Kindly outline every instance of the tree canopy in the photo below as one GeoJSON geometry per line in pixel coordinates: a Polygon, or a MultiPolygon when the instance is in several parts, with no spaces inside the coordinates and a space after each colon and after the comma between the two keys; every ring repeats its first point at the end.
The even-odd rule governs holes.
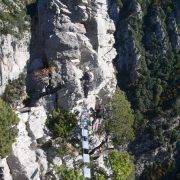
{"type": "Polygon", "coordinates": [[[50,114],[47,120],[47,126],[52,132],[55,138],[58,137],[67,138],[74,129],[75,128],[77,124],[77,120],[76,115],[72,113],[62,109],[56,109],[50,114]]]}
{"type": "Polygon", "coordinates": [[[68,180],[84,180],[84,178],[82,174],[79,174],[81,173],[77,170],[72,169],[67,167],[63,165],[59,166],[61,167],[56,167],[56,174],[58,175],[59,179],[68,180]]]}
{"type": "Polygon", "coordinates": [[[106,128],[113,136],[115,141],[116,142],[120,144],[125,143],[134,139],[134,132],[133,127],[134,119],[134,115],[130,104],[126,98],[126,97],[123,91],[119,90],[117,90],[110,102],[108,110],[108,114],[106,128]]]}
{"type": "Polygon", "coordinates": [[[133,177],[135,168],[134,169],[134,165],[132,159],[132,158],[128,153],[124,152],[112,151],[109,155],[109,162],[113,172],[113,176],[114,180],[129,180],[133,177]]]}
{"type": "Polygon", "coordinates": [[[3,100],[12,106],[16,106],[18,101],[22,100],[22,96],[25,95],[25,76],[24,74],[20,74],[18,79],[10,80],[9,81],[7,85],[6,86],[4,93],[2,97],[3,100]]]}
{"type": "Polygon", "coordinates": [[[17,125],[19,120],[17,116],[13,111],[8,104],[6,104],[1,98],[0,101],[0,158],[2,158],[9,154],[11,151],[12,144],[15,140],[17,134],[17,130],[16,125],[17,125]]]}

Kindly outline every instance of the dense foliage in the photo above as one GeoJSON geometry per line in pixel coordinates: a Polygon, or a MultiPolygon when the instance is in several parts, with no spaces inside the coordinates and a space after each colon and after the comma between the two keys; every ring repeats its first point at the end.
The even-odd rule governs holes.
{"type": "Polygon", "coordinates": [[[62,109],[56,109],[50,114],[47,120],[47,126],[52,132],[55,138],[56,137],[67,138],[73,131],[75,128],[77,124],[77,120],[76,115],[72,113],[62,109]]]}
{"type": "Polygon", "coordinates": [[[180,175],[180,173],[176,167],[177,167],[174,161],[169,159],[168,161],[161,163],[157,163],[159,162],[154,163],[149,167],[146,169],[145,170],[140,178],[142,180],[146,179],[147,180],[164,179],[164,180],[167,179],[168,180],[172,179],[174,180],[179,179],[180,175]]]}
{"type": "Polygon", "coordinates": [[[112,169],[113,173],[113,179],[116,180],[129,180],[133,178],[134,174],[134,172],[135,168],[133,163],[132,158],[129,154],[124,152],[112,151],[109,155],[109,163],[112,169]]]}
{"type": "Polygon", "coordinates": [[[112,98],[108,108],[108,115],[107,119],[106,130],[113,135],[114,139],[114,141],[120,144],[128,142],[134,139],[134,129],[133,131],[134,116],[132,111],[131,106],[126,97],[123,91],[119,90],[118,89],[112,98]]]}
{"type": "Polygon", "coordinates": [[[1,8],[2,9],[4,10],[0,12],[0,32],[3,34],[12,34],[18,37],[20,36],[20,34],[29,28],[28,22],[29,20],[29,18],[26,13],[26,5],[31,3],[36,2],[33,0],[0,0],[0,4],[1,8]]]}
{"type": "MultiPolygon", "coordinates": [[[[169,29],[169,19],[172,13],[174,7],[173,2],[168,0],[164,1],[158,1],[162,3],[157,3],[157,1],[139,1],[142,7],[143,14],[142,21],[136,13],[127,18],[126,21],[130,26],[131,34],[135,41],[136,46],[141,55],[139,62],[138,61],[140,68],[137,69],[138,76],[137,80],[132,77],[132,72],[134,71],[133,66],[126,71],[126,67],[119,72],[119,84],[122,89],[126,91],[128,98],[131,102],[135,110],[137,123],[137,128],[145,126],[146,120],[156,117],[160,117],[164,116],[170,112],[172,116],[176,115],[178,107],[178,80],[179,62],[178,64],[179,55],[175,48],[170,41],[172,40],[172,33],[169,29]],[[158,25],[152,20],[156,18],[157,15],[162,21],[161,25],[166,34],[166,36],[163,41],[160,35],[160,31],[158,25]]],[[[124,34],[120,33],[121,37],[119,37],[122,48],[126,45],[127,40],[124,40],[124,34]]],[[[128,7],[124,7],[124,12],[126,9],[128,7]]]]}
{"type": "Polygon", "coordinates": [[[92,162],[91,162],[90,166],[91,170],[91,175],[93,180],[104,180],[108,179],[108,175],[105,169],[101,167],[97,166],[97,164],[96,164],[92,162]]]}
{"type": "Polygon", "coordinates": [[[66,180],[84,180],[84,178],[82,174],[79,174],[81,173],[77,170],[72,169],[67,167],[63,165],[59,166],[61,167],[56,167],[55,170],[56,170],[56,174],[57,174],[59,179],[66,180]]]}
{"type": "MultiPolygon", "coordinates": [[[[126,92],[128,99],[131,103],[135,113],[136,142],[131,147],[131,149],[138,159],[143,156],[145,157],[147,162],[154,162],[153,166],[147,166],[145,169],[143,179],[174,179],[168,175],[170,171],[175,171],[176,168],[171,168],[171,161],[176,161],[177,157],[177,145],[179,140],[178,135],[179,128],[177,116],[179,113],[179,97],[178,93],[179,87],[179,51],[177,46],[178,23],[176,15],[179,1],[174,0],[124,0],[120,7],[119,29],[118,29],[116,47],[119,48],[118,57],[116,63],[118,70],[118,84],[120,88],[126,92]],[[163,154],[160,152],[151,160],[151,156],[147,156],[146,153],[157,150],[159,150],[165,148],[163,154]],[[118,66],[118,58],[121,57],[128,57],[128,62],[126,61],[122,67],[118,66]],[[134,5],[138,2],[141,4],[141,9],[136,9],[134,5]],[[146,142],[146,137],[148,137],[149,143],[146,142]],[[132,48],[131,44],[135,44],[132,48]],[[132,51],[129,50],[129,46],[132,50],[132,51]]],[[[177,167],[177,162],[173,165],[177,167]]]]}
{"type": "Polygon", "coordinates": [[[4,101],[5,101],[9,104],[14,105],[16,105],[17,101],[21,100],[22,96],[25,95],[25,76],[24,74],[20,74],[19,78],[14,80],[9,80],[8,84],[6,86],[4,93],[2,97],[4,101]]]}
{"type": "Polygon", "coordinates": [[[10,153],[11,152],[11,148],[12,144],[15,140],[16,134],[17,136],[17,131],[16,126],[19,120],[17,116],[12,110],[9,105],[7,105],[1,98],[0,100],[0,158],[4,157],[10,153]]]}

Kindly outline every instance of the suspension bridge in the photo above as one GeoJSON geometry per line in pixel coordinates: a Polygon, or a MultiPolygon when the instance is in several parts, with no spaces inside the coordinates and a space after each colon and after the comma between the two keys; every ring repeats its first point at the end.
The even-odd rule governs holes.
{"type": "Polygon", "coordinates": [[[81,132],[82,144],[83,160],[84,165],[83,170],[84,177],[90,179],[91,177],[90,163],[89,148],[89,133],[90,119],[88,110],[85,105],[84,108],[83,108],[80,121],[81,125],[81,132]]]}

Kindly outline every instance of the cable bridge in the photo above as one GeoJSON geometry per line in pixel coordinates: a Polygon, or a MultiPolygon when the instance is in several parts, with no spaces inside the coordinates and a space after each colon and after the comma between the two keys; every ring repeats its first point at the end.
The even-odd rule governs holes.
{"type": "Polygon", "coordinates": [[[82,141],[83,157],[83,164],[84,162],[83,173],[85,178],[90,179],[91,177],[90,163],[89,148],[89,129],[88,131],[90,124],[90,120],[89,113],[86,107],[84,107],[82,113],[80,123],[81,121],[81,135],[82,141]]]}

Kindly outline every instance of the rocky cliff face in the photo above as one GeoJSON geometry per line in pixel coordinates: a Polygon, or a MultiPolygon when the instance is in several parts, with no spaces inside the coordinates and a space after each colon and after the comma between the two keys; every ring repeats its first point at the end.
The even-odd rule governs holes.
{"type": "Polygon", "coordinates": [[[115,89],[116,83],[112,61],[116,57],[116,52],[113,46],[114,42],[114,38],[113,34],[115,30],[115,27],[112,20],[108,17],[108,9],[106,1],[76,1],[71,3],[62,1],[39,1],[38,6],[38,17],[34,17],[34,28],[32,34],[32,54],[28,69],[29,80],[28,81],[29,93],[33,96],[37,91],[41,94],[48,85],[52,87],[51,91],[56,88],[55,92],[58,106],[68,109],[72,109],[76,106],[81,106],[82,100],[84,96],[83,92],[83,88],[81,80],[84,73],[88,70],[91,75],[91,83],[89,99],[90,100],[95,102],[95,96],[97,95],[101,97],[105,94],[112,94],[115,89]],[[34,72],[40,71],[41,73],[45,69],[51,68],[54,67],[54,71],[50,72],[50,77],[44,74],[42,78],[36,77],[34,72]],[[60,90],[62,81],[64,81],[64,87],[60,90]]]}
{"type": "MultiPolygon", "coordinates": [[[[7,161],[14,179],[22,178],[29,179],[34,173],[37,178],[44,177],[47,172],[52,170],[52,164],[60,165],[61,161],[54,153],[53,149],[46,151],[38,144],[38,140],[44,138],[46,143],[50,134],[46,130],[43,112],[45,112],[40,104],[44,105],[47,111],[59,107],[69,110],[76,111],[80,111],[84,105],[84,88],[82,78],[87,71],[90,76],[90,84],[88,96],[85,102],[88,108],[95,106],[97,96],[104,101],[113,94],[116,88],[116,79],[112,62],[116,55],[116,51],[113,46],[115,41],[113,34],[115,31],[115,26],[108,14],[108,5],[106,0],[88,1],[74,1],[40,0],[37,5],[37,15],[35,14],[32,19],[32,36],[30,44],[30,60],[27,67],[27,89],[30,97],[38,107],[33,110],[32,108],[30,113],[20,114],[19,133],[17,141],[14,145],[12,154],[8,157],[7,161]]],[[[82,159],[81,155],[79,158],[82,159]]]]}
{"type": "Polygon", "coordinates": [[[8,80],[12,80],[18,78],[19,74],[23,72],[28,60],[29,60],[29,49],[28,51],[29,42],[30,38],[29,33],[26,33],[22,39],[20,40],[10,34],[5,36],[5,35],[0,36],[0,45],[1,43],[0,52],[0,94],[2,94],[8,82],[8,80]]]}
{"type": "MultiPolygon", "coordinates": [[[[179,17],[179,4],[177,0],[152,1],[146,0],[142,1],[138,0],[74,0],[70,1],[62,0],[39,0],[37,4],[31,5],[36,12],[31,14],[31,40],[27,32],[20,41],[13,34],[0,36],[0,73],[1,81],[0,92],[1,94],[9,79],[15,79],[27,64],[27,93],[31,100],[29,112],[17,112],[20,118],[20,122],[18,126],[19,131],[17,142],[13,144],[12,154],[3,162],[5,165],[6,179],[29,179],[33,177],[37,179],[53,177],[53,165],[61,165],[63,159],[58,156],[55,150],[56,145],[50,133],[45,124],[48,113],[56,107],[79,113],[85,105],[94,108],[98,97],[102,104],[106,104],[108,99],[115,91],[117,85],[124,90],[133,107],[136,116],[135,127],[137,134],[136,140],[124,148],[119,148],[130,152],[135,156],[136,172],[137,177],[141,179],[147,179],[154,176],[154,172],[164,171],[176,165],[178,153],[177,136],[179,121],[177,110],[178,106],[177,85],[178,59],[180,44],[178,25],[179,17]],[[89,77],[89,85],[85,88],[83,78],[87,72],[89,77]],[[88,91],[88,97],[86,97],[85,91],[88,91]],[[27,62],[30,53],[30,60],[27,62]]],[[[77,153],[75,157],[70,155],[66,156],[65,161],[68,166],[75,166],[82,159],[82,155],[76,148],[72,153],[77,153]]],[[[104,157],[107,152],[99,154],[95,149],[96,166],[105,169],[109,175],[110,171],[104,164],[104,157]]],[[[105,139],[104,135],[96,136],[92,133],[90,137],[92,141],[90,145],[92,149],[98,147],[105,139]]]]}
{"type": "Polygon", "coordinates": [[[19,74],[22,73],[29,59],[29,48],[28,50],[30,40],[29,25],[28,17],[27,17],[25,9],[27,1],[22,2],[18,0],[14,1],[4,1],[0,0],[0,55],[0,94],[2,94],[6,85],[8,82],[8,80],[10,80],[18,78],[19,74]]]}

